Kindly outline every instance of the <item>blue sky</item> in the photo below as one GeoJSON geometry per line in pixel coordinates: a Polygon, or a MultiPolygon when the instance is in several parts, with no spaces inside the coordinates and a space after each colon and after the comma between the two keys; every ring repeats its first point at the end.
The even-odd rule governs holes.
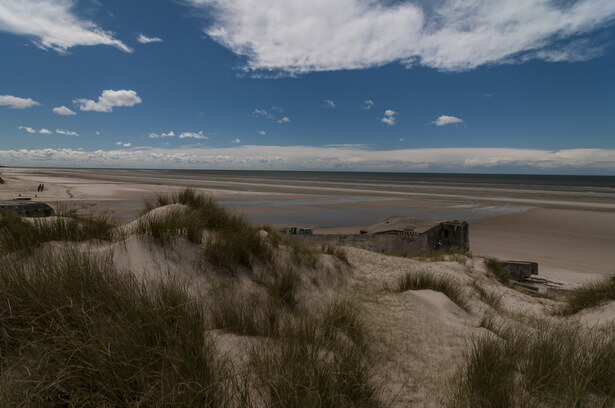
{"type": "Polygon", "coordinates": [[[435,171],[594,174],[615,174],[615,3],[611,0],[465,0],[412,1],[324,0],[111,0],[0,0],[0,164],[11,166],[111,167],[385,171],[435,171]]]}

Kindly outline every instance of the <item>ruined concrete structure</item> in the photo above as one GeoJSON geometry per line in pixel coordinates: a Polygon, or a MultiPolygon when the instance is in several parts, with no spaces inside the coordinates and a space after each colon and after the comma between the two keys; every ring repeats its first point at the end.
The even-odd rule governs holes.
{"type": "Polygon", "coordinates": [[[391,217],[386,220],[361,231],[361,234],[327,234],[297,235],[291,236],[311,245],[334,245],[351,246],[381,253],[415,256],[424,255],[438,249],[469,251],[469,230],[468,223],[464,221],[455,221],[432,222],[421,220],[415,220],[404,217],[391,217]]]}
{"type": "Polygon", "coordinates": [[[46,204],[41,202],[34,202],[27,199],[16,199],[12,200],[0,201],[0,209],[8,210],[17,212],[23,216],[30,217],[43,217],[52,216],[54,212],[53,208],[46,204]]]}

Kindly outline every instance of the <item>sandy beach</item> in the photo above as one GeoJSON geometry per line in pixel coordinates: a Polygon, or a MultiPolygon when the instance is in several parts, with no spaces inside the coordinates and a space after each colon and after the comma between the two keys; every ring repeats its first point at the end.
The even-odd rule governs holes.
{"type": "Polygon", "coordinates": [[[293,179],[273,173],[267,178],[247,178],[242,174],[225,173],[204,175],[168,171],[140,170],[41,169],[2,168],[1,175],[8,182],[0,187],[0,200],[22,196],[45,202],[53,206],[64,205],[77,209],[82,214],[109,214],[127,222],[139,215],[144,199],[189,186],[211,196],[233,211],[244,214],[250,221],[278,226],[302,225],[314,228],[316,233],[357,233],[362,228],[394,215],[399,215],[430,220],[456,219],[467,220],[470,224],[470,244],[472,253],[506,259],[538,261],[540,274],[552,279],[576,283],[615,272],[615,189],[608,187],[588,190],[543,186],[509,186],[482,184],[413,183],[409,184],[338,180],[293,179]],[[46,185],[42,193],[36,191],[40,182],[46,185]]]}

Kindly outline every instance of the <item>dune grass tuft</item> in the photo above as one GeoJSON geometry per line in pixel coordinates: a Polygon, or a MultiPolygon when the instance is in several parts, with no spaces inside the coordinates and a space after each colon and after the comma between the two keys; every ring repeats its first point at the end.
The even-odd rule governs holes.
{"type": "Polygon", "coordinates": [[[494,292],[486,289],[479,283],[477,281],[473,281],[471,285],[472,287],[479,296],[482,301],[493,308],[494,310],[499,311],[502,309],[502,296],[498,295],[494,292]]]}
{"type": "Polygon", "coordinates": [[[433,274],[423,271],[418,272],[409,272],[400,277],[396,289],[397,292],[403,292],[409,290],[417,290],[428,289],[441,292],[447,296],[452,301],[464,310],[469,312],[470,311],[468,303],[462,287],[457,283],[442,277],[434,276],[433,274]]]}
{"type": "Polygon", "coordinates": [[[501,337],[489,336],[474,338],[467,352],[464,364],[455,382],[448,406],[456,407],[495,406],[502,407],[533,406],[584,406],[595,407],[612,406],[615,402],[615,384],[612,380],[615,374],[615,338],[612,332],[585,329],[573,322],[557,324],[544,322],[540,330],[533,330],[520,326],[491,327],[501,337]]]}
{"type": "Polygon", "coordinates": [[[365,345],[362,341],[366,334],[357,314],[349,307],[343,306],[343,302],[336,301],[320,311],[297,318],[284,328],[278,341],[253,349],[251,360],[257,376],[263,382],[258,388],[260,395],[266,406],[277,407],[351,407],[380,407],[378,396],[381,388],[375,384],[369,373],[370,366],[365,345]]]}
{"type": "Polygon", "coordinates": [[[347,265],[350,265],[349,260],[345,251],[341,248],[337,246],[333,245],[322,245],[321,250],[321,252],[332,256],[338,259],[342,262],[347,265]]]}
{"type": "Polygon", "coordinates": [[[598,281],[593,282],[589,282],[569,292],[564,300],[565,305],[561,310],[561,314],[568,315],[574,314],[584,309],[598,306],[609,301],[615,300],[615,276],[610,276],[598,281]]]}
{"type": "Polygon", "coordinates": [[[511,279],[510,275],[506,269],[502,267],[498,260],[494,258],[486,258],[485,261],[488,271],[500,282],[505,284],[509,284],[511,279]]]}
{"type": "Polygon", "coordinates": [[[210,290],[210,300],[208,308],[208,315],[213,328],[225,330],[239,335],[272,337],[279,336],[281,321],[284,314],[280,304],[276,302],[263,291],[251,291],[240,289],[236,284],[220,283],[210,290]]]}
{"type": "Polygon", "coordinates": [[[153,201],[146,201],[145,206],[146,212],[161,206],[172,204],[184,204],[186,208],[175,209],[159,215],[151,215],[140,219],[137,229],[138,233],[151,235],[162,243],[170,243],[175,236],[182,236],[195,243],[202,243],[205,231],[213,232],[206,243],[206,248],[203,259],[217,266],[234,271],[241,267],[252,268],[256,262],[268,263],[274,258],[272,249],[278,245],[279,237],[269,231],[266,239],[259,235],[260,228],[254,226],[247,222],[243,217],[230,214],[212,199],[196,192],[191,189],[185,189],[175,194],[169,195],[160,195],[153,201]]]}
{"type": "Polygon", "coordinates": [[[73,214],[66,214],[59,217],[34,219],[32,222],[24,220],[20,215],[12,211],[0,210],[0,253],[10,253],[20,250],[33,248],[43,243],[53,241],[75,241],[112,240],[114,235],[114,225],[107,217],[80,217],[73,214]]]}
{"type": "Polygon", "coordinates": [[[178,285],[168,282],[147,289],[128,274],[116,273],[109,257],[94,257],[69,248],[60,253],[43,251],[26,259],[7,257],[0,259],[0,347],[0,405],[13,406],[187,406],[222,406],[228,399],[224,386],[228,378],[228,367],[215,357],[213,345],[206,335],[202,308],[178,285]]]}

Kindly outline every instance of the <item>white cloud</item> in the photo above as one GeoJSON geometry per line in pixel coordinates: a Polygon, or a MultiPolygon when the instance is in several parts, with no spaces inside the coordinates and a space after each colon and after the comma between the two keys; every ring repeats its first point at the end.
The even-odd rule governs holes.
{"type": "Polygon", "coordinates": [[[132,145],[132,143],[128,142],[130,143],[125,143],[121,145],[124,147],[131,147],[132,145]]]}
{"type": "Polygon", "coordinates": [[[121,146],[123,142],[119,141],[115,143],[116,145],[121,146]]]}
{"type": "Polygon", "coordinates": [[[266,134],[267,133],[263,130],[262,130],[258,132],[261,136],[265,136],[266,134]]]}
{"type": "Polygon", "coordinates": [[[238,138],[237,138],[233,140],[232,139],[231,143],[236,144],[240,144],[241,142],[242,141],[238,138]]]}
{"type": "Polygon", "coordinates": [[[56,132],[58,134],[72,136],[79,136],[79,134],[77,132],[65,130],[56,129],[55,133],[56,132]]]}
{"type": "Polygon", "coordinates": [[[459,118],[452,116],[442,115],[432,122],[434,124],[437,126],[443,126],[451,124],[463,123],[463,120],[459,118]]]}
{"type": "Polygon", "coordinates": [[[24,109],[32,107],[40,104],[40,103],[30,98],[23,98],[17,97],[10,95],[0,95],[0,106],[8,106],[13,109],[24,109]]]}
{"type": "Polygon", "coordinates": [[[291,121],[288,117],[284,116],[286,117],[284,117],[277,121],[277,122],[281,124],[288,123],[291,121]]]}
{"type": "Polygon", "coordinates": [[[326,108],[336,108],[336,105],[332,100],[326,99],[322,101],[324,102],[323,107],[326,108]]]}
{"type": "Polygon", "coordinates": [[[153,132],[149,134],[149,138],[159,138],[170,137],[174,137],[177,135],[172,131],[167,132],[169,133],[160,133],[162,134],[155,133],[153,132]]]}
{"type": "Polygon", "coordinates": [[[69,0],[2,0],[0,7],[0,30],[18,35],[23,35],[34,39],[34,43],[39,47],[45,49],[52,49],[63,54],[70,48],[76,46],[110,45],[116,47],[125,52],[132,52],[132,50],[122,42],[114,38],[113,33],[103,30],[94,23],[76,16],[71,10],[75,6],[75,1],[69,0]]]}
{"type": "Polygon", "coordinates": [[[373,108],[374,104],[375,103],[371,100],[365,100],[362,105],[362,109],[365,110],[370,110],[373,108]]]}
{"type": "Polygon", "coordinates": [[[404,142],[406,140],[404,138],[400,138],[399,140],[400,142],[404,142]]]}
{"type": "Polygon", "coordinates": [[[182,132],[179,136],[180,139],[189,138],[206,140],[209,138],[203,134],[203,131],[199,131],[198,133],[192,132],[182,132]]]}
{"type": "Polygon", "coordinates": [[[396,121],[395,115],[399,112],[394,111],[390,109],[386,109],[388,110],[385,110],[384,115],[381,119],[382,122],[386,124],[391,126],[395,125],[396,121]]]}
{"type": "Polygon", "coordinates": [[[94,133],[97,135],[101,135],[101,132],[97,131],[94,133]]]}
{"type": "Polygon", "coordinates": [[[67,107],[65,106],[59,106],[61,107],[56,107],[52,109],[53,112],[59,115],[66,115],[64,116],[76,115],[76,113],[67,107]]]}
{"type": "Polygon", "coordinates": [[[255,109],[252,113],[253,116],[258,117],[262,117],[273,120],[275,116],[269,113],[265,110],[257,109],[255,109]]]}
{"type": "Polygon", "coordinates": [[[19,126],[18,129],[20,130],[24,130],[29,133],[36,133],[36,130],[30,127],[24,126],[19,126]]]}
{"type": "Polygon", "coordinates": [[[160,38],[158,37],[148,37],[142,34],[139,34],[138,38],[137,36],[137,41],[144,44],[152,43],[156,42],[160,42],[164,41],[160,38]]]}
{"type": "Polygon", "coordinates": [[[39,133],[42,134],[52,134],[52,132],[50,130],[43,128],[39,130],[39,133]]]}
{"type": "Polygon", "coordinates": [[[241,145],[224,148],[199,148],[167,149],[139,148],[111,150],[81,151],[70,149],[40,149],[0,150],[0,162],[9,166],[114,167],[139,168],[205,168],[228,169],[297,170],[336,170],[391,171],[501,172],[570,174],[615,174],[615,149],[572,149],[555,151],[547,150],[500,148],[461,148],[405,149],[377,151],[351,146],[328,147],[292,146],[259,146],[241,145]]]}
{"type": "Polygon", "coordinates": [[[128,142],[130,143],[125,143],[121,141],[119,141],[115,143],[118,146],[127,147],[131,147],[132,145],[132,143],[128,142]]]}
{"type": "Polygon", "coordinates": [[[131,107],[142,102],[142,101],[135,91],[131,90],[104,90],[97,101],[81,98],[73,100],[73,102],[80,110],[85,111],[108,112],[112,112],[114,107],[131,107]]]}
{"type": "Polygon", "coordinates": [[[534,58],[549,61],[575,61],[598,56],[605,45],[594,38],[594,46],[584,37],[612,23],[615,18],[615,2],[611,0],[587,0],[565,1],[539,0],[450,0],[403,2],[392,1],[336,0],[287,1],[283,0],[186,0],[195,7],[207,11],[208,18],[204,32],[214,40],[237,54],[245,57],[245,70],[280,71],[289,73],[366,68],[397,62],[410,66],[417,64],[442,70],[467,70],[483,65],[521,62],[534,58]]]}

